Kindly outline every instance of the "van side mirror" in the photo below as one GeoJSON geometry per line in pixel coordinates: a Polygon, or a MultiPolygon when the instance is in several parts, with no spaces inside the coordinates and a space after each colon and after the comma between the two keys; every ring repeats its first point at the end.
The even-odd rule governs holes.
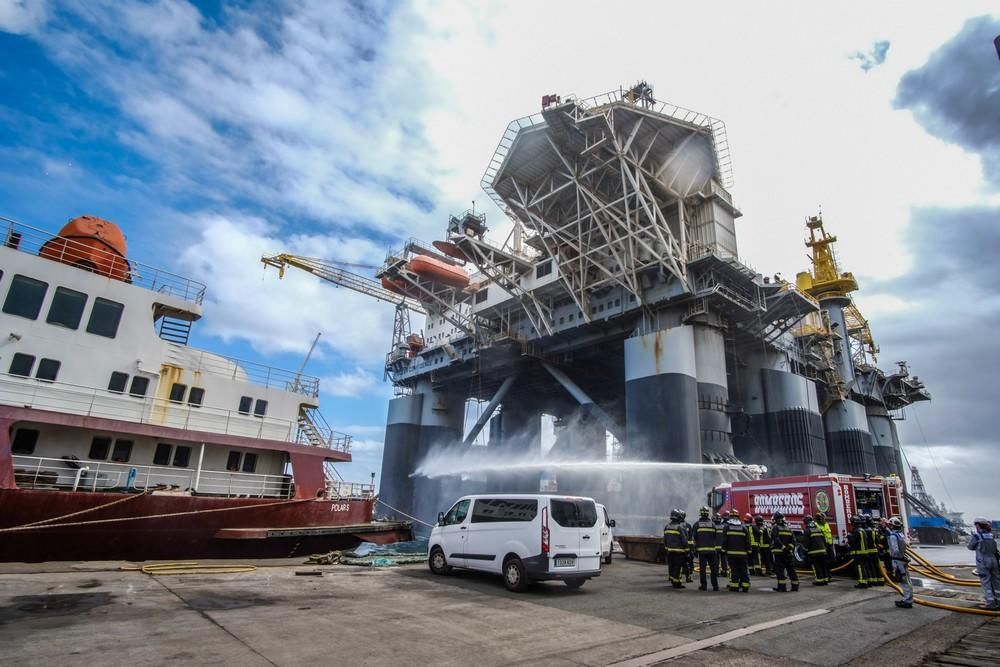
{"type": "Polygon", "coordinates": [[[614,526],[615,528],[616,524],[615,520],[611,519],[608,523],[608,526],[613,528],[614,526]]]}
{"type": "Polygon", "coordinates": [[[439,512],[437,520],[437,525],[442,526],[440,525],[444,525],[445,513],[443,512],[439,512]]]}

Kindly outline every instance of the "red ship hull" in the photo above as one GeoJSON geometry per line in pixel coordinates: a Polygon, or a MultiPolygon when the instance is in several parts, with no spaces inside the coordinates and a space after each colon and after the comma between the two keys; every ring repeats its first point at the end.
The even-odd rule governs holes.
{"type": "Polygon", "coordinates": [[[54,490],[0,489],[0,561],[34,562],[56,560],[154,560],[165,559],[294,557],[355,546],[364,541],[387,543],[412,539],[409,525],[372,523],[373,499],[320,500],[316,499],[283,500],[252,498],[227,498],[196,496],[75,492],[54,490]],[[4,530],[59,517],[65,517],[44,526],[26,530],[4,530]]]}

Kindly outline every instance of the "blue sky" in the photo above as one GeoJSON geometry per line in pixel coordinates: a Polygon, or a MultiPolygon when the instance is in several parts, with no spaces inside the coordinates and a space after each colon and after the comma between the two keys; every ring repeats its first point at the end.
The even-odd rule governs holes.
{"type": "Polygon", "coordinates": [[[804,268],[803,219],[821,205],[829,226],[841,239],[837,252],[863,283],[858,300],[883,348],[883,366],[905,358],[935,394],[935,402],[900,426],[932,492],[973,511],[968,455],[997,452],[988,387],[955,379],[955,368],[934,361],[956,355],[974,364],[988,353],[971,333],[988,325],[996,308],[955,275],[951,287],[916,291],[942,230],[990,219],[999,204],[995,146],[976,137],[999,136],[992,98],[955,105],[995,74],[976,46],[999,22],[987,1],[924,9],[899,2],[831,8],[793,3],[729,3],[705,8],[682,3],[638,2],[612,26],[601,2],[545,3],[533,8],[530,21],[514,2],[190,2],[182,0],[0,0],[0,214],[53,230],[75,214],[90,213],[113,220],[126,229],[133,257],[204,281],[210,292],[193,345],[295,370],[317,331],[323,341],[308,370],[324,379],[323,411],[330,422],[357,435],[355,477],[378,469],[388,386],[382,383],[381,363],[391,335],[392,308],[291,272],[281,283],[256,262],[261,253],[283,251],[374,264],[405,238],[440,239],[448,216],[476,204],[501,239],[507,224],[479,187],[480,178],[508,121],[537,111],[541,94],[595,95],[641,78],[653,83],[658,97],[726,120],[733,153],[741,256],[760,270],[791,275],[804,268]],[[955,79],[955,70],[981,72],[978,79],[955,79]],[[917,336],[932,320],[934,336],[917,336]]]}

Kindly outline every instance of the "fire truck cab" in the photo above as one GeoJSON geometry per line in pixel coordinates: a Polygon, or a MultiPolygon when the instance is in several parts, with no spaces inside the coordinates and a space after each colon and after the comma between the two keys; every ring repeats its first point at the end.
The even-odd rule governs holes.
{"type": "Polygon", "coordinates": [[[782,477],[724,483],[713,488],[708,495],[708,505],[716,512],[726,512],[734,508],[741,514],[762,515],[768,523],[775,512],[783,513],[788,524],[796,531],[803,531],[803,517],[821,512],[827,515],[835,545],[845,546],[850,527],[849,520],[852,515],[869,515],[876,521],[898,515],[904,520],[904,530],[908,530],[902,504],[903,486],[899,477],[855,476],[830,473],[826,474],[782,477]]]}

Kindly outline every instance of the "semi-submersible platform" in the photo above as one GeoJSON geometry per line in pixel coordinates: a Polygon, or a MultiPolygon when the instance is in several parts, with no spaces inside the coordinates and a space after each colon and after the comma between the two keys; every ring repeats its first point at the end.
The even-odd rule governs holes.
{"type": "MultiPolygon", "coordinates": [[[[931,397],[902,361],[891,372],[878,369],[869,325],[850,297],[859,287],[853,275],[840,269],[821,216],[806,219],[812,266],[792,283],[762,274],[742,263],[738,255],[729,147],[722,121],[655,99],[651,86],[643,83],[587,99],[544,95],[541,112],[509,123],[480,185],[514,224],[504,243],[489,239],[485,215],[471,211],[449,218],[446,238],[429,245],[411,239],[376,271],[381,286],[361,290],[397,303],[395,335],[385,368],[399,395],[389,403],[380,485],[384,505],[429,521],[474,480],[411,476],[427,455],[465,452],[489,423],[487,451],[499,459],[542,458],[541,415],[555,416],[558,435],[546,459],[606,461],[612,437],[614,456],[631,461],[765,464],[771,476],[822,473],[901,475],[904,470],[895,422],[905,406],[931,397]],[[410,331],[408,311],[427,314],[423,332],[410,331]],[[467,405],[474,405],[479,417],[470,431],[466,426],[467,405]]],[[[475,490],[538,492],[538,470],[479,478],[475,490]]],[[[586,478],[559,475],[558,491],[603,495],[586,478]]],[[[303,266],[348,287],[352,278],[340,268],[303,266]]]]}

